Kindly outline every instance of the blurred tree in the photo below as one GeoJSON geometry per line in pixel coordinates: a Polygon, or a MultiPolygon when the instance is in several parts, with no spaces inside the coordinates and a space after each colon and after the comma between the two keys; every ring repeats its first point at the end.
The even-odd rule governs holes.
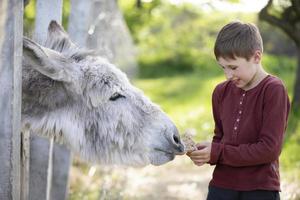
{"type": "Polygon", "coordinates": [[[142,8],[142,0],[136,0],[136,7],[138,8],[142,8]]]}
{"type": "MultiPolygon", "coordinates": [[[[112,63],[125,72],[130,77],[134,77],[137,73],[136,51],[134,45],[130,32],[124,19],[123,14],[120,10],[116,0],[89,0],[90,2],[91,6],[87,15],[89,15],[86,43],[86,48],[95,50],[96,54],[106,58],[112,63]]],[[[81,26],[81,23],[75,23],[78,25],[75,27],[81,26]]]]}
{"type": "Polygon", "coordinates": [[[29,0],[24,0],[24,4],[23,2],[24,8],[29,2],[29,0]]]}
{"type": "Polygon", "coordinates": [[[269,0],[266,6],[261,10],[259,14],[259,18],[271,24],[272,25],[277,27],[284,31],[292,41],[296,44],[297,50],[298,62],[298,66],[296,72],[296,77],[294,87],[292,105],[293,106],[292,111],[294,115],[298,118],[300,111],[300,0],[276,0],[278,1],[269,0]]]}
{"type": "Polygon", "coordinates": [[[289,38],[287,34],[284,33],[281,29],[277,28],[274,29],[274,26],[264,21],[259,20],[257,23],[258,26],[263,40],[264,46],[264,52],[268,54],[276,55],[278,56],[285,55],[289,57],[295,57],[296,59],[297,53],[296,46],[294,42],[289,38]]]}

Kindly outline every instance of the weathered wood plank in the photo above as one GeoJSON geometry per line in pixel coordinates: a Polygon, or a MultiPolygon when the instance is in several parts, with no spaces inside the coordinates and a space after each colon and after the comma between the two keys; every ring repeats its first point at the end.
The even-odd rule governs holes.
{"type": "MultiPolygon", "coordinates": [[[[31,199],[65,199],[67,196],[68,179],[70,164],[70,152],[65,147],[57,146],[57,144],[53,144],[53,140],[49,141],[43,138],[39,138],[44,145],[42,148],[39,144],[41,142],[35,142],[37,136],[31,136],[35,138],[31,144],[30,177],[31,182],[30,187],[30,191],[31,199]],[[41,153],[42,150],[43,157],[39,157],[39,155],[34,155],[41,153]]],[[[42,44],[46,41],[48,25],[51,20],[55,20],[61,23],[62,15],[62,0],[37,0],[36,5],[36,18],[34,40],[42,44]]]]}
{"type": "Polygon", "coordinates": [[[30,155],[30,134],[29,130],[22,130],[24,131],[21,136],[22,136],[22,140],[21,145],[22,143],[21,154],[21,200],[29,200],[29,177],[30,171],[29,167],[30,155]]]}
{"type": "Polygon", "coordinates": [[[29,198],[31,200],[45,200],[47,195],[47,185],[48,171],[49,149],[50,144],[48,140],[48,139],[43,138],[36,136],[32,136],[31,134],[30,141],[30,167],[29,198]]]}
{"type": "Polygon", "coordinates": [[[0,83],[1,87],[0,94],[0,159],[1,166],[0,169],[0,199],[11,199],[16,200],[20,199],[20,145],[21,139],[20,135],[21,125],[21,78],[22,46],[23,24],[23,1],[15,0],[1,0],[0,3],[0,83]]]}
{"type": "Polygon", "coordinates": [[[72,161],[72,156],[70,150],[68,150],[65,146],[57,144],[54,145],[53,154],[53,166],[52,179],[51,186],[52,186],[50,195],[53,200],[55,199],[60,200],[67,199],[68,195],[69,172],[72,161]]]}

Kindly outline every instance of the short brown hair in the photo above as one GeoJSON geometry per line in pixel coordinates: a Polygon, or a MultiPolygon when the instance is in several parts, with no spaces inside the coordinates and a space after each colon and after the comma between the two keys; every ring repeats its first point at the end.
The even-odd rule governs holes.
{"type": "Polygon", "coordinates": [[[236,57],[242,57],[248,60],[252,57],[256,50],[263,52],[263,44],[262,39],[260,33],[258,29],[254,24],[250,23],[243,23],[239,21],[233,21],[222,28],[218,34],[215,44],[214,49],[215,56],[217,60],[221,57],[226,58],[234,59],[236,57]]]}

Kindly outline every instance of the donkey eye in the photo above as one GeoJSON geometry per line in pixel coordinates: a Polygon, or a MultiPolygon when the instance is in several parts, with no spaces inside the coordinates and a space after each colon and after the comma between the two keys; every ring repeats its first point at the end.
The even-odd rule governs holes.
{"type": "Polygon", "coordinates": [[[109,99],[110,101],[114,101],[120,98],[124,98],[126,97],[118,93],[114,93],[109,99]]]}

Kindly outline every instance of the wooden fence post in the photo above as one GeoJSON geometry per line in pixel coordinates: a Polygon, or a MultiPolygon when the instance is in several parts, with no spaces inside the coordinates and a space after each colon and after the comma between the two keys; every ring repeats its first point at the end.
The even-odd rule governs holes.
{"type": "Polygon", "coordinates": [[[23,200],[29,200],[29,188],[30,162],[30,131],[28,130],[21,130],[23,131],[21,135],[21,177],[21,195],[20,199],[23,200]]]}
{"type": "Polygon", "coordinates": [[[21,96],[22,74],[21,75],[22,49],[23,21],[23,1],[17,0],[1,0],[0,3],[0,83],[1,87],[0,92],[0,161],[1,165],[0,170],[0,199],[11,200],[20,200],[20,160],[21,158],[20,153],[21,133],[20,135],[21,127],[21,96]]]}
{"type": "MultiPolygon", "coordinates": [[[[30,154],[30,184],[29,188],[30,200],[49,200],[64,199],[67,197],[68,177],[71,157],[70,156],[70,151],[66,149],[66,147],[54,143],[52,138],[50,141],[47,139],[31,135],[30,154]]],[[[41,44],[46,42],[48,26],[51,20],[55,20],[61,23],[62,15],[62,0],[37,0],[36,5],[36,18],[34,40],[41,44]]]]}

